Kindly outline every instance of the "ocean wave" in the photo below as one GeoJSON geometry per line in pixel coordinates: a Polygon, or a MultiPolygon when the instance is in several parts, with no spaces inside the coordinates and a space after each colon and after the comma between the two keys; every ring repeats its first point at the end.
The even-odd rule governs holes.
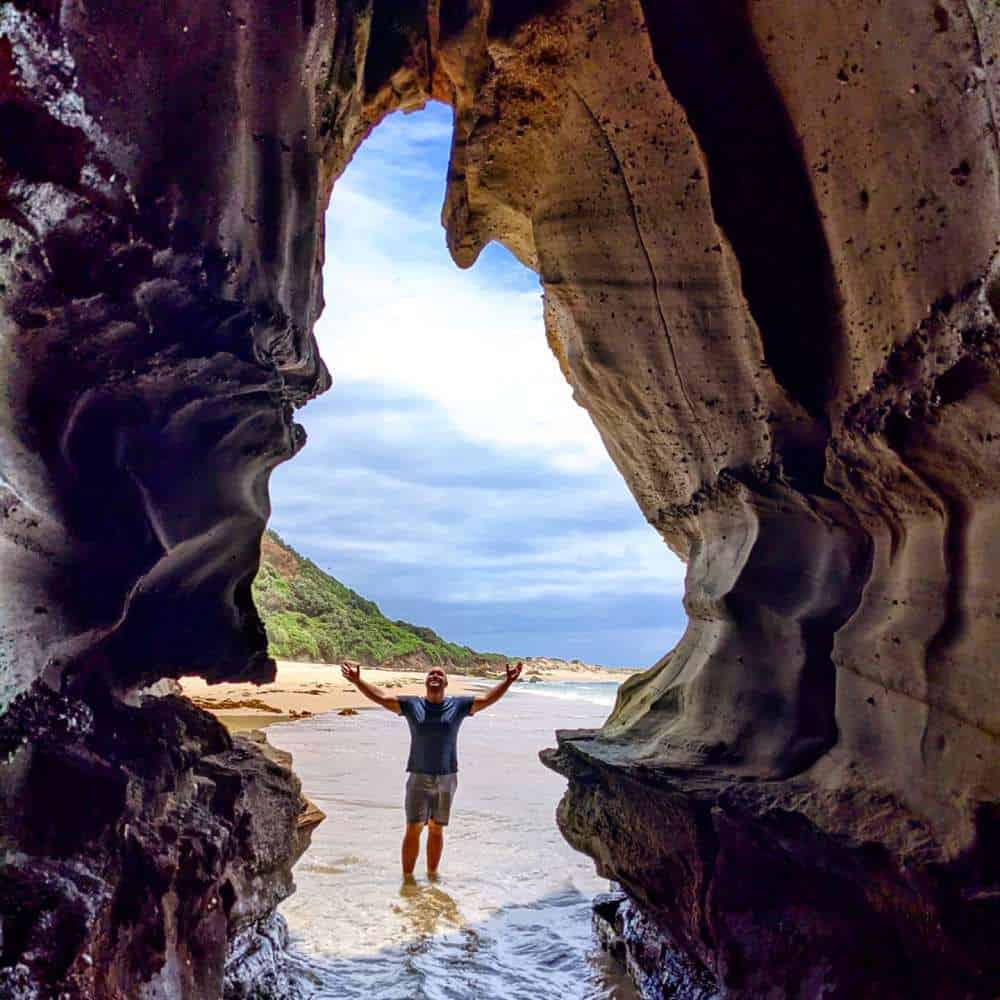
{"type": "Polygon", "coordinates": [[[613,707],[620,684],[613,682],[561,682],[549,684],[543,682],[520,685],[512,689],[515,693],[568,701],[580,701],[609,708],[613,707]]]}
{"type": "Polygon", "coordinates": [[[298,987],[297,995],[312,1000],[465,1000],[477,996],[503,997],[507,1000],[608,1000],[635,996],[619,970],[601,954],[590,934],[590,900],[570,885],[530,904],[502,907],[480,924],[456,926],[446,933],[427,933],[401,945],[389,946],[373,954],[347,958],[310,954],[293,944],[289,969],[298,987]],[[589,962],[581,963],[583,953],[589,956],[589,962]]]}

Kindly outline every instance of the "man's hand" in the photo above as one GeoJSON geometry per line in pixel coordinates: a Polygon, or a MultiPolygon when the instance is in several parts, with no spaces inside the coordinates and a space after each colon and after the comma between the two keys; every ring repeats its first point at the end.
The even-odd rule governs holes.
{"type": "Polygon", "coordinates": [[[379,688],[361,679],[361,665],[354,665],[344,662],[341,666],[342,677],[357,687],[361,694],[377,704],[397,714],[401,714],[400,704],[396,697],[388,695],[379,688]]]}
{"type": "Polygon", "coordinates": [[[476,697],[470,710],[471,715],[492,705],[501,698],[521,675],[523,668],[523,663],[519,661],[516,665],[508,663],[505,668],[506,674],[505,678],[483,695],[476,697]]]}

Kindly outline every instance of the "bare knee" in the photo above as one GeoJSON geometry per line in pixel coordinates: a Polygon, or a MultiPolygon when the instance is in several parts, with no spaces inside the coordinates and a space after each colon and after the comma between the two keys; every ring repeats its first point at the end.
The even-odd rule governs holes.
{"type": "Polygon", "coordinates": [[[444,826],[440,825],[433,820],[429,820],[428,825],[428,837],[442,838],[444,834],[444,826]]]}
{"type": "Polygon", "coordinates": [[[426,824],[422,823],[418,823],[414,824],[406,824],[404,836],[405,840],[419,840],[422,832],[426,824]]]}

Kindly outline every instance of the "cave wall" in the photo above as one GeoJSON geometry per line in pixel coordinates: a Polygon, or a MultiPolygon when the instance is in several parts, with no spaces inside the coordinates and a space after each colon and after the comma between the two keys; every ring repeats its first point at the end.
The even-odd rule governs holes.
{"type": "Polygon", "coordinates": [[[172,4],[168,17],[146,5],[20,0],[0,7],[0,331],[6,376],[0,416],[1,704],[21,712],[53,691],[86,706],[165,676],[266,679],[273,669],[249,591],[268,510],[267,474],[304,443],[292,410],[330,384],[310,331],[321,307],[322,212],[351,153],[385,114],[440,99],[455,107],[455,132],[443,219],[454,260],[467,267],[489,240],[500,240],[543,278],[548,343],[648,520],[687,563],[688,628],[678,647],[626,687],[602,732],[567,735],[548,761],[571,777],[562,829],[625,887],[663,933],[732,995],[753,996],[767,974],[850,991],[840,971],[763,946],[762,925],[803,913],[789,887],[824,858],[855,889],[843,920],[820,927],[837,900],[817,887],[803,953],[824,954],[875,919],[932,991],[949,963],[961,965],[963,989],[1000,990],[986,938],[963,927],[998,928],[995,861],[1000,793],[1000,697],[997,693],[998,352],[1000,297],[1000,11],[979,0],[838,0],[815,9],[783,0],[516,0],[443,0],[406,6],[378,0],[172,4]],[[788,853],[761,867],[757,888],[771,887],[770,915],[732,898],[732,878],[779,829],[788,853]],[[635,780],[666,798],[653,823],[636,813],[635,780]],[[704,898],[704,920],[668,900],[704,898]],[[946,938],[933,961],[925,922],[946,938]],[[858,888],[876,867],[881,895],[858,888]]]}
{"type": "Polygon", "coordinates": [[[290,409],[329,383],[309,330],[321,303],[316,245],[318,172],[311,144],[312,108],[304,78],[320,70],[308,51],[312,36],[286,4],[256,5],[244,13],[179,4],[167,18],[146,4],[7,4],[0,19],[2,247],[6,386],[3,423],[4,566],[18,584],[6,593],[0,695],[5,703],[47,671],[57,680],[72,662],[104,660],[123,687],[193,668],[217,676],[265,676],[263,630],[249,597],[260,533],[268,515],[266,473],[302,443],[290,409]]]}
{"type": "Polygon", "coordinates": [[[644,757],[681,762],[716,756],[757,776],[787,776],[831,755],[866,766],[961,839],[975,799],[995,799],[997,718],[994,685],[997,592],[990,568],[995,555],[998,226],[996,8],[899,4],[841,3],[809,17],[789,3],[569,5],[494,45],[494,68],[480,90],[462,156],[476,165],[452,182],[449,240],[462,263],[488,238],[503,238],[543,275],[549,341],[647,517],[689,564],[685,603],[692,623],[680,645],[624,697],[608,727],[644,757]],[[940,741],[964,744],[958,770],[940,741]]]}
{"type": "Polygon", "coordinates": [[[330,65],[315,54],[333,48],[329,11],[319,24],[287,4],[222,5],[18,2],[0,4],[0,337],[4,374],[0,414],[0,996],[15,998],[200,998],[241,994],[241,973],[223,971],[233,947],[259,964],[281,924],[274,907],[293,890],[291,870],[319,816],[307,810],[291,771],[180,698],[143,696],[142,685],[193,671],[214,679],[273,677],[263,629],[249,596],[268,508],[267,475],[304,442],[291,410],[330,383],[310,331],[321,306],[319,243],[322,201],[314,94],[330,65]]]}

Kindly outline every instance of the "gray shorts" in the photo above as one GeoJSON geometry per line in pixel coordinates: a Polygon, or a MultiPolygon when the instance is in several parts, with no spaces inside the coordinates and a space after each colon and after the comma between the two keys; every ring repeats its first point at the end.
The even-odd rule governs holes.
{"type": "Polygon", "coordinates": [[[406,823],[411,824],[425,823],[430,819],[440,826],[448,825],[452,801],[457,788],[458,779],[456,773],[440,775],[411,772],[407,777],[405,796],[406,823]]]}

